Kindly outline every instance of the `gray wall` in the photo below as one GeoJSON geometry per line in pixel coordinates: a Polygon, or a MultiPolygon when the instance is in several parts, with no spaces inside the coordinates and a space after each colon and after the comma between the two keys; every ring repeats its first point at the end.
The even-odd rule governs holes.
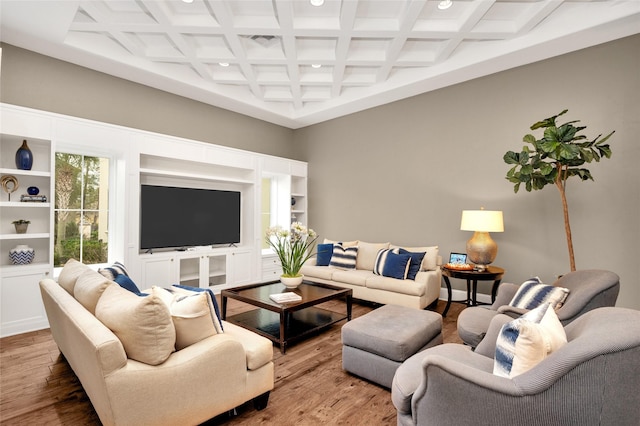
{"type": "Polygon", "coordinates": [[[278,156],[290,157],[293,130],[165,92],[45,56],[3,43],[0,85],[0,101],[11,104],[150,131],[278,156]]]}
{"type": "Polygon", "coordinates": [[[295,131],[130,82],[7,45],[3,45],[0,96],[2,102],[225,145],[309,162],[309,222],[324,238],[387,241],[402,244],[439,244],[444,257],[451,251],[463,251],[470,233],[458,230],[461,210],[483,207],[505,211],[505,233],[492,235],[500,247],[495,264],[507,268],[506,281],[520,282],[534,274],[549,282],[569,269],[560,200],[556,189],[550,186],[539,192],[514,194],[504,176],[508,168],[501,160],[505,151],[521,149],[521,139],[533,122],[569,108],[568,119],[580,119],[587,127],[585,134],[590,137],[615,129],[612,159],[589,165],[596,182],[569,182],[568,195],[578,268],[604,268],[620,274],[623,287],[617,305],[640,309],[640,176],[634,160],[640,156],[640,72],[640,36],[635,36],[436,91],[295,131]]]}
{"type": "Polygon", "coordinates": [[[299,130],[295,132],[296,150],[309,164],[309,225],[326,238],[422,245],[438,244],[444,258],[452,251],[463,251],[471,233],[459,230],[461,210],[484,208],[504,211],[505,232],[492,234],[500,248],[495,264],[506,269],[505,281],[519,283],[536,274],[548,283],[570,270],[559,193],[553,185],[529,194],[522,188],[517,195],[504,177],[509,167],[501,159],[507,150],[519,150],[531,124],[568,108],[567,120],[579,119],[587,128],[584,133],[591,139],[601,133],[617,130],[611,141],[613,155],[611,159],[588,165],[596,181],[570,181],[567,190],[577,269],[598,268],[612,270],[621,276],[621,291],[617,305],[640,309],[640,174],[636,162],[640,157],[640,35],[631,37],[407,99],[299,130]]]}

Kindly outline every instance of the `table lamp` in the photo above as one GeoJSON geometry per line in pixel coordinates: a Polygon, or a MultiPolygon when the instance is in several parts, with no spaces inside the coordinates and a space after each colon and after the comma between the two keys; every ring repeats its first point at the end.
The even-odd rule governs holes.
{"type": "Polygon", "coordinates": [[[460,229],[464,231],[474,231],[474,235],[467,241],[466,248],[468,259],[473,263],[477,265],[477,269],[481,271],[485,271],[488,265],[494,261],[497,254],[498,247],[494,240],[490,236],[489,232],[503,232],[504,230],[502,211],[493,211],[481,209],[482,210],[464,210],[462,213],[461,225],[460,229]]]}

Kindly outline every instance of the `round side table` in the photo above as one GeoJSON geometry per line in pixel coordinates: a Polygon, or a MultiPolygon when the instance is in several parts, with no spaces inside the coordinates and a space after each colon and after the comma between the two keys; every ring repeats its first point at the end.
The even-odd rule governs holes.
{"type": "Polygon", "coordinates": [[[447,304],[443,313],[443,317],[445,317],[452,301],[452,291],[449,278],[465,279],[467,284],[467,298],[464,302],[469,306],[477,306],[477,281],[494,281],[492,288],[491,297],[492,302],[494,301],[498,287],[504,274],[505,270],[499,267],[493,266],[488,266],[486,270],[482,271],[449,269],[443,266],[441,272],[447,287],[448,297],[447,304]]]}

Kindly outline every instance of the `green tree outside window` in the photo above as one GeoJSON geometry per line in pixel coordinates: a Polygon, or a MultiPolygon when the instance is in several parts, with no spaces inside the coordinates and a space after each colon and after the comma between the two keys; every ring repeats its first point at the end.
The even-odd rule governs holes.
{"type": "Polygon", "coordinates": [[[55,266],[63,266],[71,257],[87,264],[107,263],[108,259],[108,216],[109,160],[105,158],[57,152],[55,159],[55,235],[54,260],[55,266]]]}

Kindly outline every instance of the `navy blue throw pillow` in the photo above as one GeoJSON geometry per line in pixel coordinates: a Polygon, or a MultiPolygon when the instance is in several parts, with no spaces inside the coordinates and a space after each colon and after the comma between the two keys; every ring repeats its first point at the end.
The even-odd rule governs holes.
{"type": "Polygon", "coordinates": [[[114,277],[114,281],[118,284],[123,288],[132,292],[136,294],[140,294],[140,291],[136,284],[131,280],[129,276],[123,274],[119,274],[114,277]]]}
{"type": "Polygon", "coordinates": [[[409,268],[408,274],[407,275],[407,279],[411,280],[415,280],[417,274],[420,270],[426,252],[410,252],[404,249],[400,248],[399,253],[402,254],[408,254],[411,258],[411,262],[409,268]]]}
{"type": "Polygon", "coordinates": [[[409,270],[410,263],[412,263],[411,258],[408,254],[396,254],[390,251],[387,255],[384,265],[382,273],[383,276],[399,279],[403,280],[407,278],[408,268],[409,270]]]}
{"type": "Polygon", "coordinates": [[[330,243],[326,244],[318,244],[317,247],[316,266],[329,266],[333,253],[333,249],[334,245],[330,243]]]}

